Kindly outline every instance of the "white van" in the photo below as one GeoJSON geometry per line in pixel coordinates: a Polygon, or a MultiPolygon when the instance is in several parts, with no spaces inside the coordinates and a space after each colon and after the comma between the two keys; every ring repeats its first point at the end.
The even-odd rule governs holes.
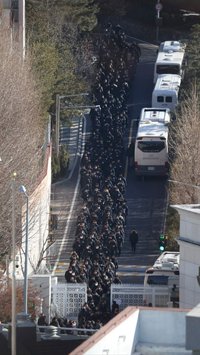
{"type": "Polygon", "coordinates": [[[152,93],[152,107],[161,108],[168,108],[173,112],[175,111],[177,104],[178,106],[179,94],[179,90],[181,83],[181,77],[180,75],[170,74],[161,74],[163,75],[159,75],[156,84],[152,93]]]}

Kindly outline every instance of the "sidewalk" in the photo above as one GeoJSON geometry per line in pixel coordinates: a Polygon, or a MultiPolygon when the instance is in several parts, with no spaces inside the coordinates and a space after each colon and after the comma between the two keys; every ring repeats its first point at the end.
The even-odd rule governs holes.
{"type": "Polygon", "coordinates": [[[69,153],[69,164],[68,168],[67,179],[71,178],[72,175],[74,170],[77,159],[77,157],[81,152],[82,141],[83,127],[83,118],[84,117],[80,116],[78,117],[74,117],[72,123],[71,127],[61,126],[60,129],[60,145],[64,144],[67,145],[67,149],[69,153]]]}
{"type": "Polygon", "coordinates": [[[79,168],[80,160],[84,145],[85,129],[85,120],[83,116],[73,118],[72,127],[61,127],[60,132],[60,144],[67,144],[70,158],[69,161],[68,173],[66,177],[52,184],[51,205],[52,214],[57,215],[57,229],[53,230],[51,234],[52,241],[54,241],[52,245],[49,249],[49,267],[51,272],[57,276],[63,276],[68,266],[70,253],[71,253],[74,240],[74,232],[75,220],[73,214],[73,209],[78,198],[79,174],[79,168]]]}

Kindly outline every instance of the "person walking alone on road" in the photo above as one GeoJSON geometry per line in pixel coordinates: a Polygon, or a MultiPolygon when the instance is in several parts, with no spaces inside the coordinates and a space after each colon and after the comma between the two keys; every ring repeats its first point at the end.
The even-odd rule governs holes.
{"type": "Polygon", "coordinates": [[[131,247],[134,254],[136,251],[136,246],[138,242],[138,234],[136,230],[134,228],[130,233],[129,238],[131,245],[131,247]]]}
{"type": "Polygon", "coordinates": [[[127,150],[128,162],[129,167],[132,167],[130,168],[134,167],[134,160],[135,144],[135,139],[132,139],[130,144],[129,145],[127,150]]]}

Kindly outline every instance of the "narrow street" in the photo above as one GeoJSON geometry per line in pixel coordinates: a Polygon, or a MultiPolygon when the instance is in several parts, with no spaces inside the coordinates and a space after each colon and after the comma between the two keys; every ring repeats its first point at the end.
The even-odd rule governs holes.
{"type": "MultiPolygon", "coordinates": [[[[118,260],[118,274],[123,283],[143,283],[144,274],[147,267],[151,265],[157,257],[159,253],[158,248],[158,237],[163,229],[165,212],[166,198],[166,194],[165,181],[158,178],[146,178],[140,181],[135,177],[133,169],[128,168],[125,173],[127,176],[127,189],[126,194],[128,209],[128,214],[125,241],[123,245],[121,254],[118,260]],[[131,250],[129,240],[129,235],[130,231],[134,226],[137,230],[139,235],[139,240],[135,256],[131,250]]],[[[79,167],[81,152],[88,130],[90,129],[88,120],[84,128],[83,121],[75,119],[71,128],[61,128],[61,142],[68,142],[71,153],[71,162],[69,170],[68,177],[52,185],[52,199],[51,204],[53,213],[57,214],[58,218],[58,229],[54,231],[52,237],[55,241],[49,249],[48,261],[49,267],[53,274],[59,276],[59,281],[64,280],[64,274],[67,269],[75,235],[76,221],[82,202],[79,192],[79,167]]],[[[137,128],[137,121],[141,108],[145,106],[150,106],[152,89],[153,89],[153,68],[157,47],[150,44],[141,44],[142,53],[133,82],[129,99],[129,125],[127,129],[126,146],[130,142],[131,136],[136,134],[137,128]]]]}

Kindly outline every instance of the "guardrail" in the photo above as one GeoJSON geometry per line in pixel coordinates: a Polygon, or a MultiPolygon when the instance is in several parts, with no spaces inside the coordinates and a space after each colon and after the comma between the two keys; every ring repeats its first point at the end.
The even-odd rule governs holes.
{"type": "MultiPolygon", "coordinates": [[[[39,341],[42,339],[50,340],[51,339],[59,339],[64,340],[70,337],[86,337],[86,338],[92,335],[98,331],[98,329],[94,329],[69,327],[58,327],[51,325],[47,326],[43,326],[35,325],[36,326],[36,330],[37,340],[39,341]]],[[[8,334],[11,329],[11,323],[0,323],[0,333],[4,333],[8,338],[8,334]]]]}
{"type": "Polygon", "coordinates": [[[68,337],[69,336],[90,336],[99,330],[97,329],[78,328],[72,327],[74,328],[68,327],[58,327],[50,325],[51,326],[38,326],[37,324],[36,329],[37,335],[44,339],[57,339],[55,338],[63,339],[68,337]]]}

